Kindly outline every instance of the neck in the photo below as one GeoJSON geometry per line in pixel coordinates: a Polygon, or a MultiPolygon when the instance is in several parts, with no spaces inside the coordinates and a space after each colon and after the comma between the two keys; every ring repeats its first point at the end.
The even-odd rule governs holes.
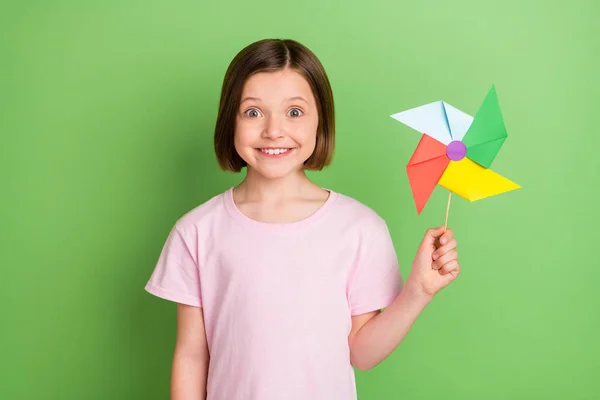
{"type": "Polygon", "coordinates": [[[297,172],[278,179],[268,179],[262,176],[249,167],[245,178],[236,189],[237,197],[247,202],[257,202],[272,201],[276,202],[289,198],[298,197],[301,193],[305,193],[309,189],[315,189],[317,186],[310,181],[303,170],[297,172]]]}

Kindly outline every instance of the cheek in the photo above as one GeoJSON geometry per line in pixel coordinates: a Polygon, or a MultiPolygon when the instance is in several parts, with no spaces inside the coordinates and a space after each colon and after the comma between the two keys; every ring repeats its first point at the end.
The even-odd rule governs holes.
{"type": "Polygon", "coordinates": [[[239,123],[236,128],[234,136],[234,142],[236,147],[246,147],[251,146],[256,141],[257,133],[255,132],[259,131],[256,126],[254,126],[242,123],[239,123]]]}
{"type": "Polygon", "coordinates": [[[311,123],[304,127],[303,132],[303,141],[307,144],[309,144],[314,145],[316,142],[318,123],[314,121],[311,121],[311,123]]]}

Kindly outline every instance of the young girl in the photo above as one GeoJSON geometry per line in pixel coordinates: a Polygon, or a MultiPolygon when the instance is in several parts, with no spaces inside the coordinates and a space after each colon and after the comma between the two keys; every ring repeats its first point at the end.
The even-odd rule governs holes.
{"type": "Polygon", "coordinates": [[[334,101],[327,76],[317,57],[304,46],[292,40],[263,40],[247,46],[234,59],[225,74],[214,138],[216,156],[223,169],[237,172],[246,167],[246,176],[239,185],[213,197],[181,217],[173,227],[145,290],[153,294],[178,303],[177,335],[172,367],[171,399],[246,400],[356,400],[354,367],[366,371],[381,362],[398,346],[417,317],[438,291],[454,280],[460,271],[452,232],[441,227],[426,231],[405,283],[400,276],[396,253],[385,222],[372,210],[356,200],[312,183],[305,174],[305,170],[319,170],[330,163],[334,147],[334,101]]]}

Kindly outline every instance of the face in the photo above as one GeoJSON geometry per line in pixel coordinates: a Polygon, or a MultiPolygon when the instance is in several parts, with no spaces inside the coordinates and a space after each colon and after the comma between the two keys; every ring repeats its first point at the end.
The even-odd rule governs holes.
{"type": "Polygon", "coordinates": [[[234,141],[236,150],[242,159],[248,164],[248,168],[268,179],[276,179],[303,170],[304,163],[312,154],[315,148],[318,124],[318,112],[315,99],[308,83],[299,73],[289,69],[255,74],[247,81],[242,92],[240,108],[238,111],[234,141]]]}

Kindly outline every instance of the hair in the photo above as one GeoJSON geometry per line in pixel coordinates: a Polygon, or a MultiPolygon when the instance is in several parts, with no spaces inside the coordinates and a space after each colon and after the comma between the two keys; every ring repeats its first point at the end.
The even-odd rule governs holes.
{"type": "Polygon", "coordinates": [[[239,110],[243,88],[246,81],[253,75],[260,72],[272,72],[289,68],[299,73],[306,79],[310,86],[318,108],[318,124],[315,151],[305,162],[304,168],[308,170],[320,170],[329,165],[333,157],[335,132],[334,103],[330,82],[322,64],[313,52],[295,40],[271,39],[263,39],[249,45],[243,49],[234,57],[227,70],[223,82],[214,136],[214,148],[220,167],[224,170],[238,172],[248,164],[240,157],[235,148],[234,141],[237,114],[239,110]]]}

